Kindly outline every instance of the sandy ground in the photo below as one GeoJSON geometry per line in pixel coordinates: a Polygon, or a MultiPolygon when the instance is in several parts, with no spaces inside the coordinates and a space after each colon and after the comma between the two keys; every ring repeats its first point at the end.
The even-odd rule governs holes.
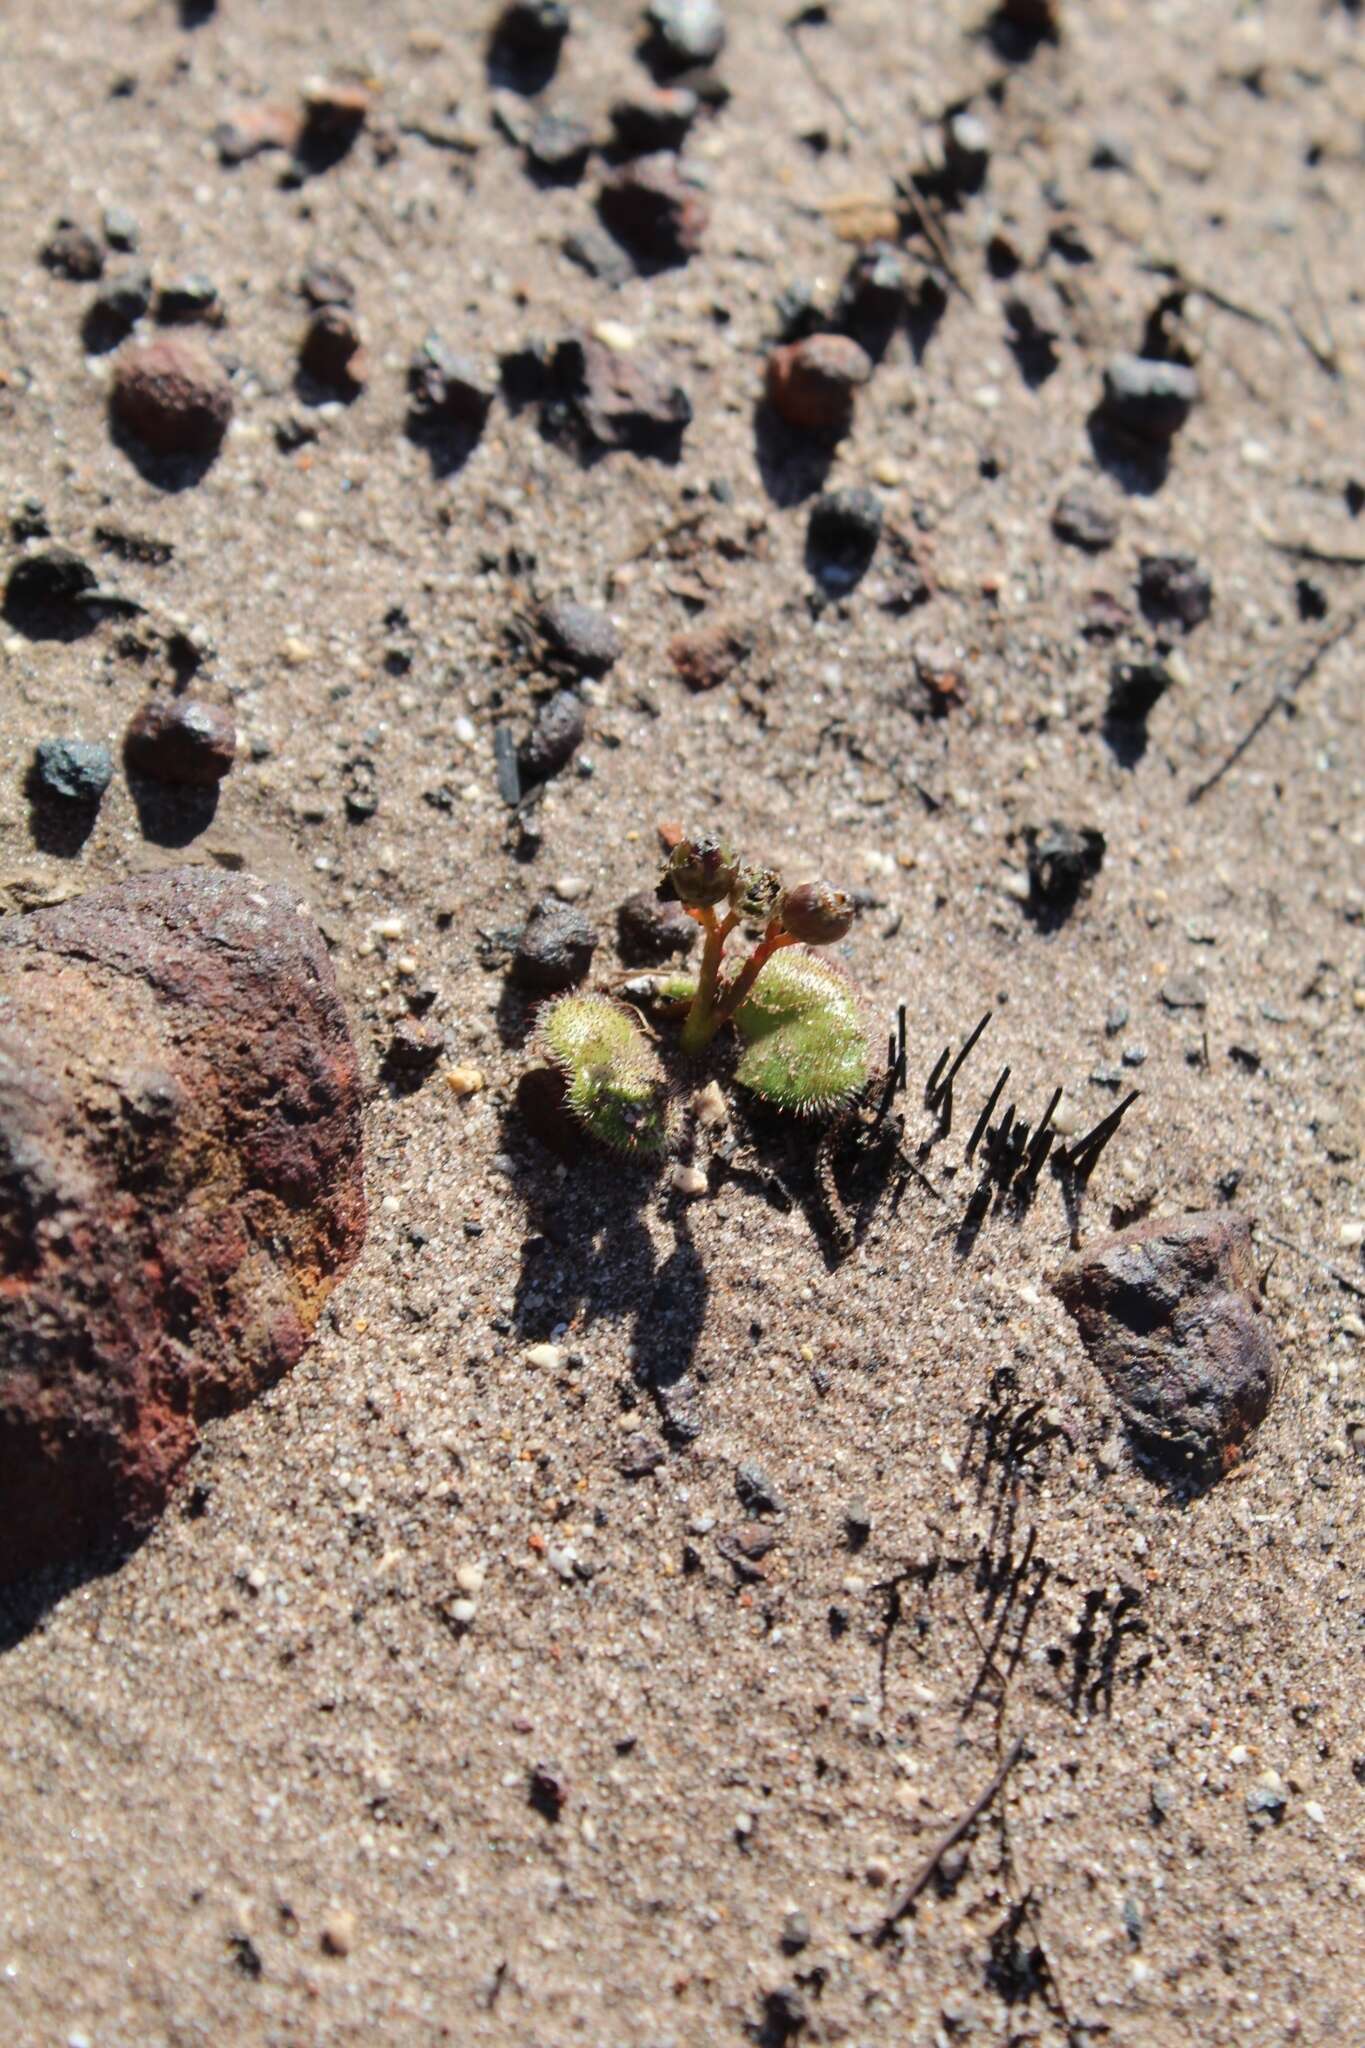
{"type": "MultiPolygon", "coordinates": [[[[118,1568],[12,1599],[0,1681],[0,2038],[28,2048],[315,2042],[682,2048],[734,2041],[1266,2044],[1365,2040],[1365,1731],[1361,1711],[1361,1215],[1365,635],[1343,641],[1207,797],[1187,801],[1316,642],[1365,598],[1365,571],[1288,556],[1271,539],[1363,555],[1360,249],[1365,69],[1359,17],[1315,0],[1073,6],[1069,39],[1013,67],[976,34],[977,7],[844,0],[801,36],[805,69],[777,8],[731,0],[730,105],[695,137],[713,217],[690,266],[613,290],[559,253],[594,188],[538,191],[490,120],[479,7],[227,1],[194,33],[169,5],[9,0],[0,23],[0,388],[6,493],[40,498],[53,533],[213,647],[197,686],[236,709],[245,748],[212,823],[184,850],[147,843],[121,778],[74,857],[34,847],[22,775],[40,737],[118,738],[148,684],[111,622],[74,644],[3,639],[0,897],[8,911],[167,859],[218,859],[297,882],[317,907],[373,1075],[408,976],[434,981],[451,1057],[485,1071],[483,1093],[374,1088],[368,1112],[370,1242],[291,1380],[209,1434],[180,1505],[118,1568]],[[596,919],[652,877],[659,819],[719,822],[754,855],[874,894],[846,955],[879,1028],[905,999],[916,1071],[990,1006],[992,1052],[1034,1114],[1057,1081],[1086,1123],[1115,1101],[1090,1075],[1138,1046],[1142,1095],[1089,1191],[1082,1235],[1107,1228],[1111,1204],[1236,1205],[1254,1213],[1285,1380],[1252,1459],[1204,1497],[1182,1504],[1141,1474],[1046,1276],[1069,1242],[1057,1189],[956,1249],[963,1194],[941,1163],[833,1270],[808,1224],[734,1177],[686,1209],[652,1182],[596,1165],[565,1175],[507,1116],[525,1054],[488,947],[555,878],[585,880],[596,919]],[[899,339],[863,397],[830,483],[870,482],[930,565],[937,595],[905,616],[882,609],[887,552],[847,602],[819,610],[803,560],[806,512],[765,488],[752,418],[776,292],[799,277],[834,288],[850,256],[820,208],[849,194],[884,199],[941,109],[974,95],[994,134],[990,183],[951,223],[958,291],[919,361],[899,339]],[[147,261],[218,282],[240,399],[224,455],[193,490],[160,492],[112,445],[78,325],[90,290],[50,277],[36,253],[60,212],[95,224],[111,203],[135,213],[147,261]],[[429,327],[483,357],[610,318],[671,361],[697,411],[676,468],[620,455],[586,469],[500,405],[468,465],[443,479],[403,434],[402,365],[429,327]],[[491,729],[531,701],[503,637],[515,614],[555,590],[610,607],[627,653],[591,707],[587,757],[547,794],[540,858],[518,863],[494,785],[491,729]],[[1107,356],[1135,343],[1170,273],[1205,290],[1186,306],[1205,392],[1159,491],[1129,492],[1095,470],[1085,424],[1107,356]],[[223,171],[207,138],[231,107],[349,67],[378,81],[380,121],[454,125],[477,150],[443,152],[409,133],[383,165],[368,138],[326,176],[282,190],[278,156],[223,171]],[[1216,590],[1131,767],[1103,738],[1110,648],[1079,634],[1091,589],[1130,602],[1140,553],[1194,551],[1216,590]],[[304,261],[320,252],[353,273],[372,350],[371,387],[300,453],[283,454],[304,261]],[[1104,830],[1109,853],[1091,896],[1051,935],[1020,910],[1021,828],[1057,817],[1104,830]],[[1032,390],[1018,372],[985,247],[1004,232],[1059,329],[1057,373],[1032,390]],[[754,656],[713,695],[689,697],[664,658],[671,634],[723,613],[757,633],[754,656]],[[901,1888],[1022,1737],[1028,1749],[967,1846],[887,1943],[874,1936],[901,1888]],[[617,1469],[625,1438],[660,1435],[643,1368],[680,1379],[696,1439],[634,1482],[617,1469]],[[1090,475],[1119,512],[1118,544],[1097,559],[1058,544],[1048,518],[1061,488],[1090,475]],[[733,1475],[754,1459],[783,1499],[761,1575],[745,1581],[718,1545],[746,1524],[733,1475]],[[100,556],[93,529],[115,524],[174,543],[160,567],[100,556]],[[1034,1403],[1042,1439],[1011,1460],[990,1454],[987,1431],[1034,1403]],[[929,716],[915,654],[960,672],[963,702],[929,716]],[[375,762],[378,814],[347,821],[347,763],[375,762]],[[1197,973],[1205,1012],[1166,1009],[1162,983],[1197,973]],[[527,1797],[540,1766],[566,1795],[556,1821],[527,1797]],[[1328,601],[1321,624],[1299,618],[1299,574],[1328,601]],[[1280,1818],[1247,1810],[1276,1771],[1280,1818]],[[1102,138],[1131,168],[1092,168],[1102,138]]],[[[632,9],[600,0],[575,28],[554,94],[594,118],[638,73],[632,9]]]]}

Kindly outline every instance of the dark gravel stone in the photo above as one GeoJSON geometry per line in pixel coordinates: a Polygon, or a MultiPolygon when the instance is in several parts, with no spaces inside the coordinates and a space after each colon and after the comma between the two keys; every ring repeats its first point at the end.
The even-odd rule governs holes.
{"type": "Polygon", "coordinates": [[[237,734],[231,715],[226,709],[191,699],[157,697],[144,702],[131,721],[125,734],[124,759],[129,774],[159,783],[196,788],[213,788],[230,772],[236,756],[237,734]]]}
{"type": "Polygon", "coordinates": [[[640,1431],[627,1437],[618,1454],[617,1469],[625,1478],[633,1480],[648,1476],[665,1463],[667,1453],[664,1446],[640,1431]]]}
{"type": "Polygon", "coordinates": [[[544,178],[553,182],[574,183],[582,176],[593,146],[592,130],[582,121],[571,115],[546,111],[537,118],[527,139],[526,152],[528,163],[544,178]]]}
{"type": "Polygon", "coordinates": [[[184,867],[120,883],[0,926],[0,1243],[5,1249],[0,1325],[0,1579],[73,1558],[111,1538],[137,1537],[155,1521],[207,1418],[239,1408],[297,1363],[331,1287],[357,1256],[365,1234],[360,1076],[325,943],[293,893],[252,877],[184,867]]]}
{"type": "Polygon", "coordinates": [[[695,921],[687,916],[676,901],[662,902],[650,891],[641,891],[623,900],[617,910],[617,949],[623,963],[629,967],[659,965],[674,957],[685,956],[695,945],[700,930],[695,921]]]}
{"type": "Polygon", "coordinates": [[[329,305],[351,306],[355,303],[356,292],[351,278],[340,267],[322,259],[315,259],[308,264],[300,277],[300,293],[314,309],[329,305]]]}
{"type": "Polygon", "coordinates": [[[299,365],[302,372],[316,383],[346,395],[359,391],[367,381],[368,368],[359,325],[352,308],[333,304],[318,308],[309,323],[300,346],[299,365]]]}
{"type": "Polygon", "coordinates": [[[678,456],[683,435],[693,416],[691,401],[660,360],[639,350],[620,354],[595,338],[571,338],[557,348],[551,375],[562,402],[589,440],[605,447],[673,461],[678,456]]]}
{"type": "Polygon", "coordinates": [[[501,722],[494,730],[494,753],[496,777],[500,799],[511,808],[520,804],[522,794],[516,741],[511,725],[501,722]]]}
{"type": "Polygon", "coordinates": [[[816,434],[840,437],[851,428],[856,391],[871,379],[874,364],[865,350],[851,336],[820,333],[776,348],[768,360],[766,379],[767,398],[777,413],[791,427],[816,434]]]}
{"type": "Polygon", "coordinates": [[[1025,382],[1031,388],[1037,388],[1053,374],[1060,361],[1058,344],[1061,338],[1055,319],[1038,293],[1015,288],[1005,299],[1004,310],[1008,331],[1008,342],[1025,382]]]}
{"type": "Polygon", "coordinates": [[[601,189],[598,203],[602,221],[644,272],[682,265],[699,250],[708,219],[707,207],[699,191],[681,173],[676,155],[660,153],[630,161],[608,176],[601,189]]]}
{"type": "Polygon", "coordinates": [[[1177,975],[1168,978],[1163,984],[1160,992],[1162,1001],[1168,1009],[1202,1011],[1207,1006],[1207,993],[1204,983],[1195,975],[1177,975]]]}
{"type": "Polygon", "coordinates": [[[646,49],[647,60],[656,68],[666,72],[683,71],[714,63],[726,46],[727,32],[724,14],[717,0],[651,0],[645,15],[650,31],[646,49]]]}
{"type": "Polygon", "coordinates": [[[472,358],[449,349],[437,335],[428,335],[411,360],[408,371],[408,391],[415,410],[476,432],[483,430],[497,390],[495,384],[472,358]]]}
{"type": "Polygon", "coordinates": [[[1139,564],[1138,587],[1139,602],[1146,617],[1156,623],[1179,623],[1188,633],[1209,617],[1212,606],[1212,581],[1190,554],[1143,555],[1139,564]]]}
{"type": "Polygon", "coordinates": [[[968,110],[962,110],[950,116],[944,125],[943,137],[945,168],[953,189],[960,194],[975,194],[984,185],[988,171],[991,151],[990,131],[982,119],[968,110]]]}
{"type": "Polygon", "coordinates": [[[121,338],[147,313],[152,299],[152,279],[150,269],[142,263],[124,266],[106,277],[92,302],[87,319],[89,329],[121,338]]]}
{"type": "MultiPolygon", "coordinates": [[[[903,253],[893,244],[878,240],[859,251],[844,279],[831,312],[832,325],[852,337],[873,356],[881,356],[909,307],[909,272],[903,253]]],[[[799,325],[791,331],[801,332],[799,325]]]]}
{"type": "Polygon", "coordinates": [[[1074,1318],[1089,1354],[1106,1379],[1140,1451],[1168,1476],[1208,1482],[1233,1466],[1269,1408],[1277,1380],[1276,1348],[1261,1307],[1248,1217],[1209,1212],[1146,1221],[1088,1247],[1051,1279],[1054,1290],[1074,1318]]]}
{"type": "Polygon", "coordinates": [[[67,218],[61,218],[41,251],[42,262],[53,274],[73,282],[93,282],[102,276],[105,261],[104,250],[97,236],[88,229],[67,218]]]}
{"type": "Polygon", "coordinates": [[[325,81],[320,81],[304,91],[302,126],[297,145],[298,156],[313,170],[324,170],[338,163],[351,149],[365,125],[371,109],[371,94],[364,86],[325,81]]]}
{"type": "Polygon", "coordinates": [[[863,576],[873,557],[882,531],[883,515],[880,500],[867,487],[851,487],[824,494],[813,505],[808,525],[807,550],[808,565],[823,585],[836,590],[851,588],[863,576]]]}
{"type": "Polygon", "coordinates": [[[1062,495],[1052,513],[1052,530],[1062,541],[1089,552],[1098,553],[1110,548],[1118,537],[1119,523],[1117,512],[1084,486],[1074,486],[1062,495]]]}
{"type": "Polygon", "coordinates": [[[735,1470],[735,1492],[742,1506],[750,1515],[769,1514],[775,1515],[783,1513],[783,1502],[773,1482],[755,1461],[744,1461],[735,1470]]]}
{"type": "Polygon", "coordinates": [[[539,708],[531,731],[518,750],[518,767],[523,787],[548,781],[566,766],[583,740],[585,729],[585,708],[575,691],[559,690],[539,708]]]}
{"type": "Polygon", "coordinates": [[[1070,911],[1083,891],[1099,872],[1106,852],[1105,834],[1094,828],[1074,828],[1055,820],[1041,828],[1026,827],[1024,836],[1028,851],[1028,868],[1033,904],[1055,913],[1070,911]]]}
{"type": "Polygon", "coordinates": [[[623,152],[634,155],[677,150],[682,144],[701,107],[698,95],[685,86],[645,86],[612,103],[610,117],[616,145],[623,152]]]}
{"type": "Polygon", "coordinates": [[[69,623],[84,625],[89,613],[78,602],[83,594],[97,588],[97,577],[89,565],[69,548],[54,546],[21,558],[14,566],[6,582],[3,614],[6,621],[25,633],[44,635],[69,623]]]}
{"type": "Polygon", "coordinates": [[[113,777],[113,760],[109,748],[101,743],[76,740],[49,739],[38,744],[34,757],[34,781],[43,793],[64,802],[93,808],[98,805],[113,777]]]}
{"type": "Polygon", "coordinates": [[[601,677],[620,659],[622,648],[619,632],[605,611],[567,599],[552,599],[541,607],[538,617],[539,628],[553,656],[582,676],[601,677]]]}
{"type": "Polygon", "coordinates": [[[597,931],[581,912],[552,898],[544,898],[534,907],[519,937],[510,968],[512,981],[525,990],[551,994],[577,985],[587,976],[598,941],[597,931]]]}
{"type": "Polygon", "coordinates": [[[1122,353],[1105,366],[1101,412],[1109,425],[1136,438],[1159,445],[1169,443],[1185,423],[1201,392],[1194,370],[1183,364],[1122,353]]]}
{"type": "Polygon", "coordinates": [[[392,1071],[410,1074],[428,1071],[444,1053],[446,1041],[444,1031],[431,1018],[408,1016],[397,1020],[393,1026],[385,1057],[385,1065],[392,1071]]]}
{"type": "Polygon", "coordinates": [[[496,40],[509,51],[528,58],[557,57],[571,26],[570,7],[562,0],[511,0],[499,17],[494,31],[496,40]]]}
{"type": "Polygon", "coordinates": [[[140,238],[139,226],[135,216],[126,208],[112,204],[103,211],[102,224],[105,240],[110,248],[127,254],[137,249],[140,238]]]}
{"type": "Polygon", "coordinates": [[[163,285],[156,294],[155,316],[159,323],[169,325],[200,323],[218,325],[224,320],[223,307],[218,288],[211,279],[201,274],[192,274],[163,285]]]}
{"type": "Polygon", "coordinates": [[[569,1784],[566,1774],[556,1766],[540,1762],[529,1772],[528,1795],[530,1805],[546,1819],[555,1822],[559,1820],[569,1797],[569,1784]]]}
{"type": "Polygon", "coordinates": [[[199,342],[182,335],[163,335],[149,341],[128,343],[116,361],[111,392],[111,413],[116,423],[156,455],[209,456],[219,448],[232,418],[234,396],[226,372],[199,342]]]}
{"type": "Polygon", "coordinates": [[[1152,710],[1172,685],[1172,677],[1164,662],[1156,658],[1130,662],[1116,662],[1111,669],[1109,697],[1106,712],[1106,723],[1122,727],[1143,727],[1152,710]]]}

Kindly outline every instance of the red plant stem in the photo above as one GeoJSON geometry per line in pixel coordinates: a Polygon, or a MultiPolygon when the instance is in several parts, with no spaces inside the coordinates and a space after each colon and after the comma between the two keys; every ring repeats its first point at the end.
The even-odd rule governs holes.
{"type": "Polygon", "coordinates": [[[763,967],[775,951],[794,942],[792,935],[784,931],[775,917],[769,924],[761,941],[734,981],[727,986],[716,1008],[716,1025],[729,1021],[748,996],[763,967]]]}
{"type": "Polygon", "coordinates": [[[713,1038],[721,1020],[715,1013],[715,995],[726,939],[737,921],[733,912],[720,923],[709,906],[700,906],[690,912],[702,926],[706,938],[696,992],[683,1028],[681,1041],[684,1052],[695,1053],[704,1048],[713,1038]]]}

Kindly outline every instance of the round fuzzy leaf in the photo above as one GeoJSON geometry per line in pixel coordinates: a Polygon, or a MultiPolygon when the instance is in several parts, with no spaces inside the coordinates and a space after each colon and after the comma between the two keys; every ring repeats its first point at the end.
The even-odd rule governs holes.
{"type": "Polygon", "coordinates": [[[602,995],[576,993],[559,998],[540,1014],[539,1039],[543,1054],[563,1071],[567,1081],[566,1104],[594,1138],[615,1150],[641,1155],[658,1155],[666,1149],[672,1124],[670,1092],[650,1043],[628,1008],[602,995]]]}
{"type": "Polygon", "coordinates": [[[848,1099],[867,1079],[869,1060],[867,1042],[851,990],[837,969],[800,948],[783,948],[768,961],[733,1021],[748,1046],[737,1068],[737,1080],[777,1108],[799,1114],[822,1114],[848,1099]]]}

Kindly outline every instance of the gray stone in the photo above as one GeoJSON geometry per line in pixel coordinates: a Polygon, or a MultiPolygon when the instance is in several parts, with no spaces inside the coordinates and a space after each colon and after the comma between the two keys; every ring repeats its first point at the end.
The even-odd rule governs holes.
{"type": "Polygon", "coordinates": [[[520,988],[539,993],[555,993],[575,986],[587,976],[598,941],[597,931],[581,912],[552,898],[544,898],[534,908],[521,932],[511,965],[511,977],[520,988]]]}
{"type": "Polygon", "coordinates": [[[101,743],[76,740],[49,739],[41,742],[35,750],[34,769],[36,781],[45,794],[66,802],[91,807],[98,805],[113,776],[113,760],[109,748],[101,743]]]}

